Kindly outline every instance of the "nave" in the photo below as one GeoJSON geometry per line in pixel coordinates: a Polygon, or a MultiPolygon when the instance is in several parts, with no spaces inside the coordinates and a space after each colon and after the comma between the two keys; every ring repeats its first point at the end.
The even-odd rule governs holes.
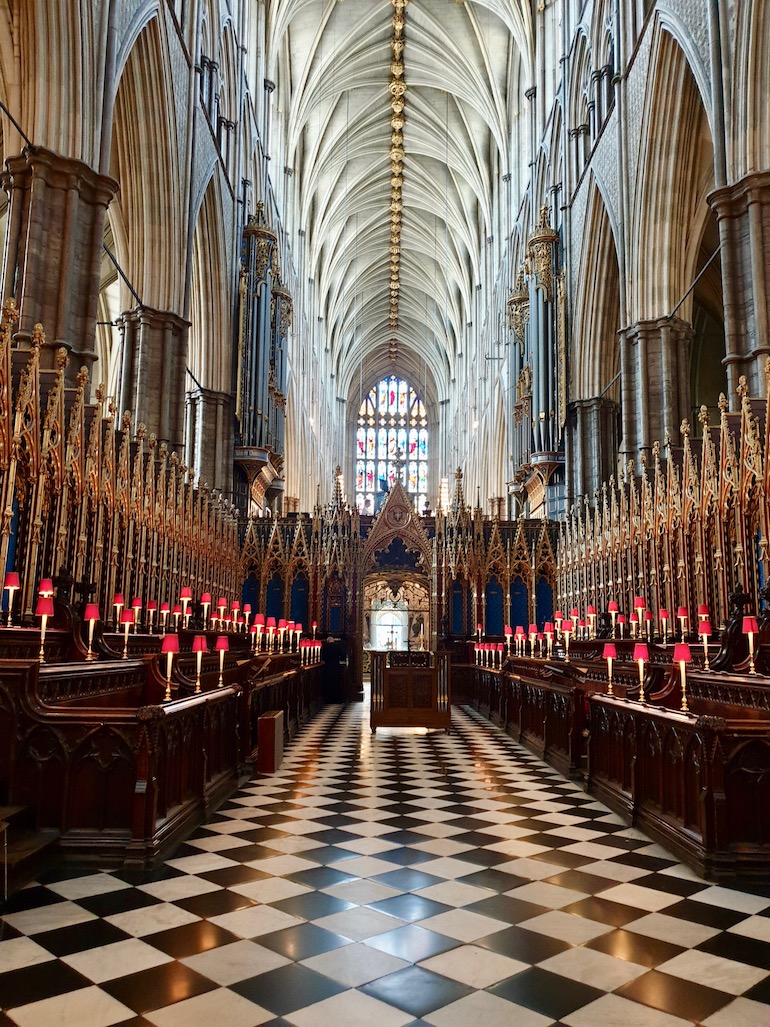
{"type": "Polygon", "coordinates": [[[61,870],[50,873],[12,897],[0,922],[0,1023],[31,1027],[126,1024],[333,1027],[370,1023],[382,1027],[424,1023],[445,1027],[468,1025],[672,1027],[694,1023],[712,1027],[766,1027],[770,1020],[770,890],[734,890],[709,884],[477,715],[455,707],[451,735],[391,729],[370,734],[367,705],[328,706],[292,741],[280,772],[253,778],[156,871],[143,874],[61,870]]]}

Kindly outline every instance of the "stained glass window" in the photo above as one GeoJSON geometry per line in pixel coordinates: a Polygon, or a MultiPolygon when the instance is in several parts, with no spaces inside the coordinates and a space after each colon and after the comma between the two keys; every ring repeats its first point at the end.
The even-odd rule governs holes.
{"type": "Polygon", "coordinates": [[[401,480],[408,492],[419,496],[418,509],[422,510],[427,505],[429,442],[425,406],[415,390],[404,380],[391,375],[374,386],[360,404],[356,428],[356,501],[358,509],[366,513],[374,512],[382,493],[393,485],[400,468],[401,480]]]}

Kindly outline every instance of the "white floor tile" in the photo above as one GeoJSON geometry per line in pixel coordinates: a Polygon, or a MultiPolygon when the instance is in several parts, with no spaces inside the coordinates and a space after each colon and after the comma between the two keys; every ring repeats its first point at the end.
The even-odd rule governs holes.
{"type": "Polygon", "coordinates": [[[354,943],[303,960],[301,964],[309,968],[351,988],[358,987],[411,965],[406,961],[361,943],[354,943]]]}
{"type": "Polygon", "coordinates": [[[96,986],[92,986],[8,1010],[13,1022],[22,1027],[68,1027],[73,1024],[79,1027],[106,1027],[134,1017],[133,1011],[96,986]]]}
{"type": "Polygon", "coordinates": [[[648,967],[598,951],[577,946],[557,954],[539,963],[540,968],[576,981],[589,983],[593,987],[610,992],[648,972],[648,967]]]}
{"type": "Polygon", "coordinates": [[[244,940],[218,947],[181,959],[180,962],[220,985],[227,986],[259,975],[289,964],[291,960],[252,941],[244,940]]]}
{"type": "Polygon", "coordinates": [[[378,1027],[401,1027],[412,1022],[413,1017],[389,1005],[360,992],[351,990],[327,999],[291,1014],[290,1021],[298,1027],[361,1027],[365,1024],[372,1024],[378,1027]]]}
{"type": "Polygon", "coordinates": [[[172,961],[172,957],[135,937],[108,945],[75,953],[62,957],[62,961],[95,983],[101,983],[167,963],[172,961]]]}
{"type": "Polygon", "coordinates": [[[626,999],[617,995],[608,994],[572,1013],[562,1018],[560,1022],[570,1027],[690,1027],[693,1021],[682,1019],[626,999]]]}
{"type": "Polygon", "coordinates": [[[192,1025],[209,1025],[220,1024],[229,1027],[255,1027],[274,1018],[274,1014],[264,1009],[235,992],[222,988],[189,998],[153,1012],[144,1014],[146,1019],[157,1027],[192,1027],[192,1025]]]}
{"type": "Polygon", "coordinates": [[[474,912],[462,909],[456,909],[447,911],[419,922],[418,926],[467,943],[508,928],[509,924],[474,912]]]}
{"type": "Polygon", "coordinates": [[[435,1027],[471,1027],[477,1025],[485,1027],[550,1027],[552,1022],[551,1018],[483,991],[478,991],[431,1013],[424,1015],[422,1019],[435,1027]]]}
{"type": "Polygon", "coordinates": [[[529,964],[505,956],[473,945],[464,945],[422,961],[419,966],[477,989],[488,988],[529,968],[529,964]]]}
{"type": "Polygon", "coordinates": [[[690,949],[657,966],[658,971],[734,995],[740,995],[770,975],[770,968],[762,969],[708,953],[690,949]]]}

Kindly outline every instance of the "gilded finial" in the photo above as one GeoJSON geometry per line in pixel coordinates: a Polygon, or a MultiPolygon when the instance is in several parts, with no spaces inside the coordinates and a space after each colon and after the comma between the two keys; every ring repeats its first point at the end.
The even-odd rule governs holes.
{"type": "Polygon", "coordinates": [[[130,411],[126,410],[123,415],[122,422],[122,429],[124,432],[130,430],[132,422],[132,416],[130,411]]]}
{"type": "Polygon", "coordinates": [[[55,361],[57,370],[61,371],[68,365],[68,355],[65,347],[58,347],[56,353],[55,361]]]}
{"type": "Polygon", "coordinates": [[[43,326],[40,322],[34,325],[32,343],[33,348],[39,348],[45,344],[46,338],[43,326]]]}
{"type": "Polygon", "coordinates": [[[689,438],[691,430],[689,421],[688,419],[684,419],[681,424],[680,429],[680,433],[685,439],[689,438]]]}
{"type": "Polygon", "coordinates": [[[153,450],[157,445],[157,437],[155,433],[150,433],[148,440],[148,449],[153,450]]]}
{"type": "Polygon", "coordinates": [[[146,426],[142,421],[137,425],[136,438],[139,442],[145,438],[147,431],[146,426]]]}
{"type": "Polygon", "coordinates": [[[671,437],[668,429],[664,429],[664,435],[663,444],[666,449],[671,448],[671,437]]]}
{"type": "Polygon", "coordinates": [[[657,459],[660,457],[661,447],[659,440],[657,440],[653,443],[652,450],[653,456],[657,459]]]}
{"type": "Polygon", "coordinates": [[[728,408],[728,402],[726,397],[724,393],[720,393],[718,402],[718,406],[720,410],[723,414],[727,412],[728,408]]]}
{"type": "Polygon", "coordinates": [[[705,428],[708,427],[709,423],[708,407],[705,405],[701,405],[698,416],[699,423],[705,428]]]}
{"type": "Polygon", "coordinates": [[[84,388],[88,383],[90,377],[89,374],[88,369],[85,365],[80,367],[77,377],[77,384],[79,388],[84,388]]]}

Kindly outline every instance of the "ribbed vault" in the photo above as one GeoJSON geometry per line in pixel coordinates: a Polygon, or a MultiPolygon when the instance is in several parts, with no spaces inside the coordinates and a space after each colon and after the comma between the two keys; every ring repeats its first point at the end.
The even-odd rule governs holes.
{"type": "Polygon", "coordinates": [[[268,7],[268,77],[290,87],[291,97],[281,96],[281,133],[285,143],[286,163],[298,177],[297,226],[305,235],[309,279],[313,280],[338,394],[355,404],[363,381],[394,372],[416,382],[434,404],[447,396],[468,323],[474,319],[475,290],[482,279],[488,241],[495,234],[494,211],[501,178],[518,168],[519,153],[511,152],[512,120],[521,108],[521,83],[531,83],[532,39],[529,2],[519,0],[409,0],[402,15],[396,0],[280,0],[268,7]],[[391,126],[393,73],[406,83],[402,130],[391,126]],[[394,17],[403,17],[403,49],[394,50],[394,17]],[[399,231],[393,235],[393,187],[401,202],[399,231]],[[393,163],[393,145],[403,149],[402,169],[393,163]],[[394,173],[403,179],[394,188],[394,173]]]}

